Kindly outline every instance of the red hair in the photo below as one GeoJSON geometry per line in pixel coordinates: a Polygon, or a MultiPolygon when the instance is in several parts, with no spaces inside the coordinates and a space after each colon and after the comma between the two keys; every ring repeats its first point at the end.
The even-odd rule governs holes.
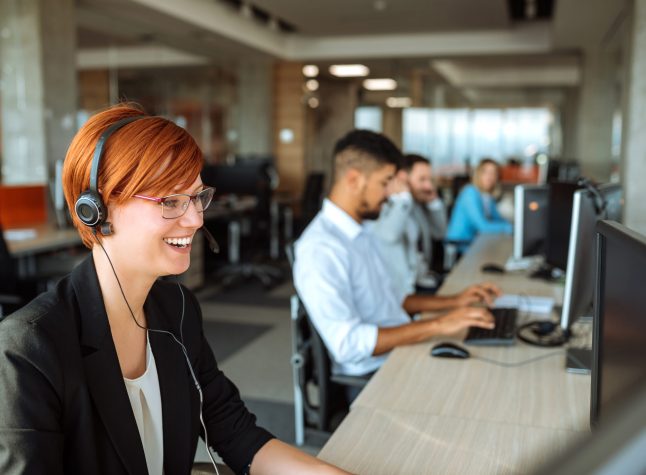
{"type": "Polygon", "coordinates": [[[86,246],[90,249],[100,236],[93,237],[93,229],[81,223],[74,211],[76,201],[82,192],[89,189],[90,171],[95,147],[101,134],[112,124],[125,118],[139,116],[143,117],[120,128],[108,139],[104,147],[98,175],[98,188],[105,204],[123,204],[135,194],[146,192],[155,196],[161,196],[171,193],[176,187],[187,188],[197,179],[203,164],[202,153],[195,141],[186,131],[169,120],[158,116],[147,116],[141,108],[132,104],[118,104],[94,115],[81,127],[71,142],[64,162],[62,179],[65,197],[72,216],[73,222],[86,246]],[[163,166],[163,173],[158,173],[163,166]]]}

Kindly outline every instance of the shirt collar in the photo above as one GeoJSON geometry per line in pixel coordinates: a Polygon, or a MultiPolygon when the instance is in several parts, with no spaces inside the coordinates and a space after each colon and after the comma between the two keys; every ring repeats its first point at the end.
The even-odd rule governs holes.
{"type": "Polygon", "coordinates": [[[363,226],[355,221],[350,215],[327,198],[323,200],[322,210],[323,216],[336,226],[339,230],[351,240],[357,237],[363,231],[363,226]]]}

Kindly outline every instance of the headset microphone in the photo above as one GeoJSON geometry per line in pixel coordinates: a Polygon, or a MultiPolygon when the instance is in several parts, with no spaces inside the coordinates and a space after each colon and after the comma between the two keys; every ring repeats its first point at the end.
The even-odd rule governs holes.
{"type": "Polygon", "coordinates": [[[202,229],[205,236],[209,244],[209,247],[212,252],[216,254],[219,253],[220,249],[218,243],[206,227],[203,226],[202,229]]]}

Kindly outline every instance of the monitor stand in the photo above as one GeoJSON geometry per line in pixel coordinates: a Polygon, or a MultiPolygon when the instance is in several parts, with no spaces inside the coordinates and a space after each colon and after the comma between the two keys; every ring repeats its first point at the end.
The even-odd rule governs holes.
{"type": "Polygon", "coordinates": [[[591,374],[592,356],[592,349],[576,348],[568,348],[566,352],[566,360],[565,364],[567,372],[578,374],[591,374]]]}
{"type": "Polygon", "coordinates": [[[539,268],[530,274],[530,278],[541,279],[552,282],[556,281],[563,277],[564,273],[561,269],[557,268],[545,263],[539,268]]]}

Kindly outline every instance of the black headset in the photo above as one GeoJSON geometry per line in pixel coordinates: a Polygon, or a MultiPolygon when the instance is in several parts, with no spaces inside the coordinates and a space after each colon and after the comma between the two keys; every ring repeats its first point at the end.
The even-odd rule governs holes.
{"type": "Polygon", "coordinates": [[[596,215],[602,219],[606,219],[606,213],[607,203],[605,199],[600,192],[596,185],[594,184],[588,179],[584,177],[580,177],[577,182],[578,185],[584,187],[593,199],[596,215]]]}
{"type": "Polygon", "coordinates": [[[105,236],[112,234],[111,224],[107,222],[108,210],[103,201],[98,189],[98,179],[99,169],[105,143],[112,134],[124,126],[136,120],[147,117],[146,115],[140,115],[123,119],[116,122],[107,128],[100,137],[95,148],[92,161],[89,189],[83,192],[76,201],[74,209],[77,217],[84,225],[92,228],[95,234],[98,227],[101,234],[105,236]]]}

